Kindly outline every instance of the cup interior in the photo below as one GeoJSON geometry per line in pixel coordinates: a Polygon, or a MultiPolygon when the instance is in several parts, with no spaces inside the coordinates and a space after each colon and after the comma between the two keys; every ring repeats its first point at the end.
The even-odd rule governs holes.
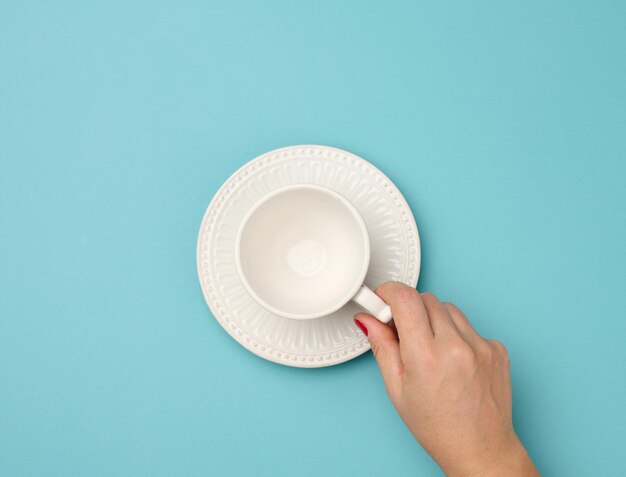
{"type": "Polygon", "coordinates": [[[293,319],[306,319],[319,317],[337,310],[351,299],[362,284],[368,268],[370,251],[367,231],[364,221],[352,203],[338,193],[317,185],[286,186],[262,199],[245,218],[237,237],[237,265],[242,280],[251,295],[270,312],[293,319]]]}

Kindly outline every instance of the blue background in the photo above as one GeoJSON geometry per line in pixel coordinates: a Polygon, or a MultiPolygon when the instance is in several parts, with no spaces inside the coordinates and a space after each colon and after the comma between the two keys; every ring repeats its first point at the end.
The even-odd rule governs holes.
{"type": "Polygon", "coordinates": [[[198,286],[195,265],[196,236],[203,212],[220,184],[244,162],[273,148],[304,142],[343,147],[372,161],[395,181],[413,208],[423,240],[423,266],[419,286],[463,307],[481,333],[505,342],[512,358],[515,427],[544,475],[616,476],[626,474],[625,347],[626,191],[626,5],[622,2],[375,2],[371,1],[171,2],[1,2],[0,9],[0,476],[340,475],[441,475],[439,470],[413,440],[388,401],[371,353],[334,368],[311,370],[289,368],[263,361],[237,345],[212,318],[198,286]]]}

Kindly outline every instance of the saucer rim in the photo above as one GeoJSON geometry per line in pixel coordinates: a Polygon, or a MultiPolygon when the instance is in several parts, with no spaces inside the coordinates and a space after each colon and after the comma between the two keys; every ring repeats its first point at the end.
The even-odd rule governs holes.
{"type": "Polygon", "coordinates": [[[228,188],[233,187],[233,181],[245,174],[247,170],[257,165],[262,165],[264,160],[281,155],[301,153],[314,155],[314,150],[326,151],[344,159],[350,158],[359,169],[369,168],[372,173],[377,176],[377,181],[389,191],[396,194],[392,198],[405,217],[405,225],[415,236],[414,250],[408,255],[413,258],[414,274],[402,278],[403,282],[410,286],[415,287],[418,281],[421,268],[421,240],[415,219],[410,207],[403,195],[394,183],[377,167],[357,154],[333,146],[314,144],[302,144],[286,146],[268,151],[246,162],[230,175],[218,189],[209,203],[205,211],[199,228],[196,251],[196,265],[199,285],[206,303],[212,315],[224,330],[239,344],[252,353],[271,362],[292,367],[305,368],[316,368],[332,366],[349,361],[365,353],[371,348],[366,337],[355,346],[360,349],[348,353],[344,350],[341,355],[334,351],[332,358],[321,359],[326,352],[313,354],[319,359],[312,361],[297,353],[282,353],[272,354],[272,350],[266,350],[264,346],[258,347],[256,343],[247,336],[247,340],[236,334],[243,334],[235,323],[230,322],[223,309],[221,315],[214,306],[204,285],[201,264],[202,260],[201,253],[202,237],[211,214],[215,214],[215,210],[228,188]]]}

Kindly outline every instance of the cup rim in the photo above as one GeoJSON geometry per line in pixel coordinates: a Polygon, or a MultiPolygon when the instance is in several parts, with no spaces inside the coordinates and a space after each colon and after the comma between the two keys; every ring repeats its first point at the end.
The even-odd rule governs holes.
{"type": "Polygon", "coordinates": [[[282,317],[298,320],[304,320],[318,318],[332,313],[340,309],[352,299],[363,285],[370,261],[370,243],[367,228],[363,218],[353,203],[340,193],[327,187],[310,183],[288,185],[275,190],[264,196],[254,204],[244,217],[238,229],[235,244],[235,251],[236,267],[240,278],[246,290],[256,302],[268,311],[282,317]],[[320,312],[304,314],[287,313],[271,305],[261,298],[250,284],[244,273],[241,261],[241,244],[243,232],[251,217],[257,212],[260,207],[273,198],[291,190],[313,190],[326,194],[339,202],[351,213],[359,227],[364,245],[364,260],[357,280],[343,298],[332,306],[320,312]]]}

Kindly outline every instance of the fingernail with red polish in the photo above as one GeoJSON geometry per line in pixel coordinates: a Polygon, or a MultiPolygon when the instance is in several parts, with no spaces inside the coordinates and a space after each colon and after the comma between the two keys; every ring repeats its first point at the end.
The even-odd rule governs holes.
{"type": "Polygon", "coordinates": [[[354,321],[355,323],[366,336],[368,336],[368,331],[366,327],[364,326],[362,322],[355,318],[354,321]]]}

